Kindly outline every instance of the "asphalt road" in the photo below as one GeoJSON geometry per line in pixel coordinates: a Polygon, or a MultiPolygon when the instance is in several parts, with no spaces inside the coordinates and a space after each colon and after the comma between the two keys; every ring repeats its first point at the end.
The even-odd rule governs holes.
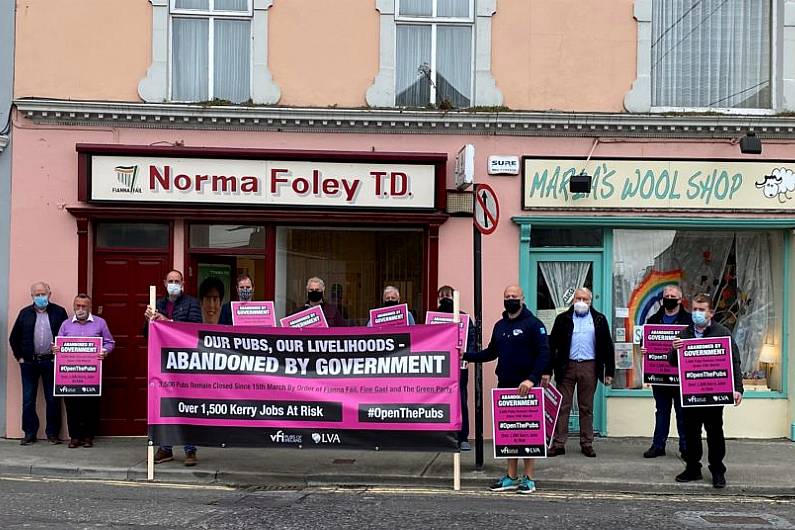
{"type": "Polygon", "coordinates": [[[553,529],[638,528],[795,529],[795,500],[728,496],[685,496],[571,493],[543,491],[529,496],[473,491],[459,492],[398,488],[267,490],[238,490],[222,487],[132,483],[121,482],[0,477],[0,528],[51,529],[242,529],[265,528],[294,529],[333,529],[342,528],[393,529],[466,528],[470,529],[535,528],[553,529]]]}

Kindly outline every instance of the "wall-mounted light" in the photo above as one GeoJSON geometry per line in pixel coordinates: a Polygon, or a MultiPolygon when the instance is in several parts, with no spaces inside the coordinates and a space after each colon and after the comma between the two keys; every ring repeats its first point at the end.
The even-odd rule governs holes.
{"type": "Polygon", "coordinates": [[[762,154],[762,146],[761,139],[756,136],[755,132],[749,131],[745,136],[740,139],[740,150],[742,154],[762,154]]]}

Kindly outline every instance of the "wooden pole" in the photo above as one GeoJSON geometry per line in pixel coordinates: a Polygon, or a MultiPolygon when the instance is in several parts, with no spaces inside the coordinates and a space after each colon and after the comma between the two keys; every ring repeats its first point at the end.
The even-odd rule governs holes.
{"type": "MultiPolygon", "coordinates": [[[[152,440],[149,440],[147,450],[147,481],[154,481],[154,456],[155,452],[152,440]]],[[[149,291],[149,305],[154,310],[156,306],[156,286],[150,284],[149,291]]]]}

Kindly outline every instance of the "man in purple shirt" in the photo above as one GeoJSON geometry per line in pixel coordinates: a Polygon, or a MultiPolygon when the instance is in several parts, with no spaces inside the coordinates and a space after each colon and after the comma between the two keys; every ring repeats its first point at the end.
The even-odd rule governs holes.
{"type": "MultiPolygon", "coordinates": [[[[104,319],[91,313],[92,306],[90,297],[86,294],[80,292],[75,298],[73,304],[74,316],[61,324],[58,336],[71,337],[102,337],[102,348],[97,357],[102,361],[114,349],[115,342],[104,319]]],[[[98,429],[100,413],[100,396],[95,396],[64,397],[67,414],[67,422],[70,438],[69,448],[76,448],[82,446],[88,448],[93,447],[94,439],[98,429]]],[[[58,354],[58,348],[53,345],[53,351],[58,354]]]]}

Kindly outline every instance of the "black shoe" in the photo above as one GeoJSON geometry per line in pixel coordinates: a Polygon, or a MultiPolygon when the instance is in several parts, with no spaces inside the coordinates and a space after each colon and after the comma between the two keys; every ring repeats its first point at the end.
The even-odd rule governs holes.
{"type": "Polygon", "coordinates": [[[26,435],[20,440],[20,445],[29,445],[37,442],[36,436],[34,435],[26,435]]]}
{"type": "Polygon", "coordinates": [[[62,441],[56,436],[48,436],[47,441],[52,445],[57,445],[62,444],[62,441]]]}
{"type": "Polygon", "coordinates": [[[651,446],[648,450],[643,453],[643,458],[654,458],[667,455],[664,448],[660,448],[655,446],[651,446]]]}
{"type": "Polygon", "coordinates": [[[555,446],[548,448],[547,456],[549,457],[553,457],[563,455],[565,455],[566,452],[565,447],[553,447],[555,446]]]}
{"type": "Polygon", "coordinates": [[[726,481],[724,473],[718,473],[716,472],[712,474],[713,488],[721,489],[726,487],[726,481]]]}
{"type": "Polygon", "coordinates": [[[689,482],[693,481],[702,480],[703,476],[700,469],[694,470],[685,469],[685,470],[674,478],[678,482],[689,482]]]}
{"type": "Polygon", "coordinates": [[[581,447],[581,449],[582,454],[583,454],[587,457],[591,458],[595,458],[596,454],[592,446],[585,446],[581,447]]]}

